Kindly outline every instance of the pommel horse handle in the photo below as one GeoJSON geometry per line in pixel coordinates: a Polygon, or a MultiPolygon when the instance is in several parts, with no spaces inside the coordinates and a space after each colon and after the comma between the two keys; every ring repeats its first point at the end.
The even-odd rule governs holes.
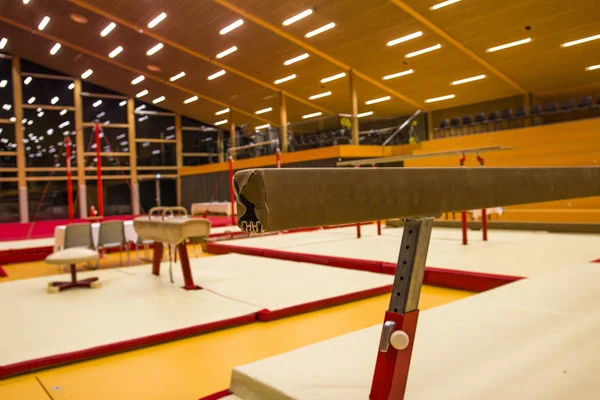
{"type": "Polygon", "coordinates": [[[412,352],[419,313],[418,304],[425,271],[425,265],[433,223],[432,217],[422,219],[406,219],[404,229],[390,304],[385,316],[370,396],[370,400],[403,400],[405,394],[412,352]]]}

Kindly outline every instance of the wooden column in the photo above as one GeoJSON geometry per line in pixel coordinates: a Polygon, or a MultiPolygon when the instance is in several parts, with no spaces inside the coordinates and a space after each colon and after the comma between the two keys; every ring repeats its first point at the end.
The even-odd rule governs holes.
{"type": "Polygon", "coordinates": [[[221,130],[219,130],[217,136],[217,141],[218,161],[219,163],[224,162],[224,132],[221,130]]]}
{"type": "Polygon", "coordinates": [[[181,180],[181,169],[183,165],[183,156],[182,129],[181,114],[176,113],[175,118],[175,129],[176,151],[176,163],[177,167],[176,190],[176,197],[178,205],[182,205],[181,180]]]}
{"type": "Polygon", "coordinates": [[[135,102],[133,98],[128,98],[127,103],[128,140],[129,146],[130,176],[131,203],[133,215],[140,215],[139,186],[137,168],[137,153],[135,115],[135,102]]]}
{"type": "Polygon", "coordinates": [[[281,123],[280,131],[280,137],[281,135],[280,142],[281,150],[284,154],[288,152],[288,138],[287,127],[288,123],[287,112],[286,98],[283,90],[280,94],[280,125],[281,123]]]}
{"type": "Polygon", "coordinates": [[[353,70],[349,70],[348,74],[350,91],[351,101],[351,123],[352,145],[359,145],[359,133],[358,110],[358,99],[355,84],[355,78],[353,70]]]}
{"type": "MultiPolygon", "coordinates": [[[[236,147],[236,127],[235,123],[233,119],[233,113],[231,110],[229,114],[230,132],[230,147],[236,147]]],[[[236,152],[230,152],[231,157],[234,159],[236,158],[235,153],[236,152]]]]}
{"type": "Polygon", "coordinates": [[[428,140],[433,140],[433,132],[434,132],[432,111],[430,110],[431,111],[427,111],[427,134],[428,140]]]}
{"type": "Polygon", "coordinates": [[[13,102],[15,122],[14,121],[16,150],[17,166],[18,197],[19,207],[20,222],[25,223],[29,222],[28,191],[26,177],[26,162],[25,145],[23,142],[23,128],[22,130],[23,109],[22,84],[20,72],[20,57],[14,57],[12,61],[13,102]]]}
{"type": "Polygon", "coordinates": [[[85,139],[83,121],[82,88],[82,83],[81,79],[74,79],[74,91],[73,89],[75,111],[74,109],[75,136],[77,171],[77,184],[78,192],[79,216],[81,218],[88,218],[87,199],[87,191],[85,175],[85,159],[84,155],[85,149],[85,139]]]}

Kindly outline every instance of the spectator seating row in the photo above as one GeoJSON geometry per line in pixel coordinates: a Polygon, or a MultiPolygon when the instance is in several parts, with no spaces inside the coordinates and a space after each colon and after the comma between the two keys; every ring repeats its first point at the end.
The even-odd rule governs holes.
{"type": "Polygon", "coordinates": [[[535,104],[531,106],[528,113],[525,107],[521,106],[514,109],[506,109],[501,112],[497,111],[493,111],[487,114],[481,113],[474,116],[470,115],[445,119],[441,122],[439,127],[434,129],[434,138],[441,137],[461,135],[484,131],[513,128],[517,126],[522,126],[524,119],[529,118],[533,118],[600,107],[600,94],[594,102],[593,96],[587,96],[580,98],[577,102],[573,99],[563,101],[559,107],[558,102],[551,102],[542,107],[542,104],[535,104]]]}

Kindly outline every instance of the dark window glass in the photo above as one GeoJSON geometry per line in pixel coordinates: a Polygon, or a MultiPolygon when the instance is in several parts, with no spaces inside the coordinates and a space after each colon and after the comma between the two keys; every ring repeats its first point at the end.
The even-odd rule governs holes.
{"type": "Polygon", "coordinates": [[[82,102],[83,112],[83,118],[84,122],[95,122],[97,121],[103,124],[108,123],[118,123],[122,124],[127,123],[127,100],[109,99],[101,99],[90,97],[84,97],[82,102]]]}
{"type": "Polygon", "coordinates": [[[174,143],[161,143],[139,142],[137,144],[137,164],[140,166],[176,166],[176,147],[174,143]]]}
{"type": "Polygon", "coordinates": [[[12,76],[11,67],[11,60],[0,59],[0,119],[8,119],[14,116],[13,100],[12,76]]]}
{"type": "Polygon", "coordinates": [[[136,138],[174,139],[175,139],[175,124],[174,117],[169,116],[141,115],[137,114],[135,115],[136,123],[136,138]]]}
{"type": "MultiPolygon", "coordinates": [[[[66,219],[69,217],[68,206],[67,182],[66,181],[42,181],[28,182],[29,217],[31,221],[55,219],[66,219]]],[[[77,202],[77,198],[76,181],[73,184],[73,199],[75,214],[76,216],[78,207],[77,202]]],[[[18,204],[18,200],[15,200],[15,204],[18,204]]]]}
{"type": "Polygon", "coordinates": [[[23,118],[24,136],[23,143],[26,153],[26,167],[49,167],[53,166],[62,167],[66,166],[66,158],[65,140],[67,136],[72,143],[71,152],[72,166],[76,166],[76,159],[77,147],[74,123],[74,117],[73,112],[56,111],[52,111],[40,109],[23,110],[24,120],[23,118]]]}
{"type": "Polygon", "coordinates": [[[70,106],[74,106],[74,99],[73,90],[69,88],[72,82],[63,80],[43,79],[24,76],[22,85],[23,99],[24,104],[57,105],[70,106]]]}
{"type": "Polygon", "coordinates": [[[18,186],[17,182],[0,182],[0,222],[17,222],[21,219],[19,217],[18,196],[18,186]]]}
{"type": "MultiPolygon", "coordinates": [[[[101,152],[129,152],[130,147],[127,129],[119,128],[111,128],[100,125],[99,137],[100,141],[101,152]]],[[[93,127],[89,127],[84,129],[85,152],[96,152],[96,129],[93,127]]]]}
{"type": "MultiPolygon", "coordinates": [[[[102,181],[104,209],[104,215],[132,215],[130,181],[128,180],[119,180],[111,179],[102,181]]],[[[98,204],[97,182],[93,180],[86,181],[88,197],[88,206],[94,205],[98,209],[98,204]]]]}
{"type": "MultiPolygon", "coordinates": [[[[157,192],[156,188],[157,184],[157,180],[151,179],[153,180],[143,180],[139,181],[140,203],[143,212],[148,212],[153,207],[157,206],[156,197],[157,192]]],[[[176,179],[159,179],[158,182],[160,194],[160,204],[163,206],[177,206],[176,195],[176,179]]]]}
{"type": "MultiPolygon", "coordinates": [[[[15,133],[13,124],[0,124],[0,152],[16,152],[17,145],[15,142],[15,133]]],[[[16,156],[0,156],[0,167],[16,167],[16,156]]]]}

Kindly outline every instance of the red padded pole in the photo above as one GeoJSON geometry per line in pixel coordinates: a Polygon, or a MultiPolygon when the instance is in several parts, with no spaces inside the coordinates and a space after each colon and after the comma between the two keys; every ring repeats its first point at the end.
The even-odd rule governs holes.
{"type": "Polygon", "coordinates": [[[233,159],[230,155],[228,159],[229,163],[229,186],[230,190],[231,212],[231,219],[232,225],[236,225],[235,204],[235,199],[233,183],[233,159]]]}
{"type": "Polygon", "coordinates": [[[74,223],[74,213],[72,191],[72,179],[71,156],[71,145],[70,138],[66,136],[65,140],[66,156],[67,178],[67,183],[68,205],[69,219],[70,223],[74,223]]]}
{"type": "MultiPolygon", "coordinates": [[[[462,242],[463,246],[468,244],[467,231],[467,215],[466,211],[462,211],[461,214],[461,218],[462,238],[462,242]]],[[[463,152],[463,154],[459,161],[460,161],[460,166],[463,167],[466,159],[466,156],[463,152]]]]}
{"type": "Polygon", "coordinates": [[[280,150],[278,147],[276,150],[276,168],[281,168],[281,157],[280,150]]]}
{"type": "MultiPolygon", "coordinates": [[[[98,208],[98,213],[100,217],[104,217],[103,191],[102,178],[102,166],[101,155],[100,132],[100,127],[98,123],[96,123],[95,128],[96,140],[97,176],[97,186],[98,208]]],[[[81,165],[80,168],[84,168],[81,165]]]]}
{"type": "MultiPolygon", "coordinates": [[[[487,241],[488,239],[487,224],[487,211],[484,207],[484,209],[482,209],[482,233],[483,241],[487,241]]],[[[485,161],[478,153],[477,155],[477,159],[480,164],[481,168],[485,166],[485,161]]]]}

